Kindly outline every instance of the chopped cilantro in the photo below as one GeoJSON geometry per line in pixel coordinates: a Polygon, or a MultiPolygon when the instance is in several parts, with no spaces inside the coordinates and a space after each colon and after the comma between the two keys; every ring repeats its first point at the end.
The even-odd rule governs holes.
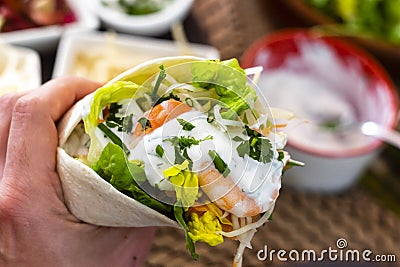
{"type": "Polygon", "coordinates": [[[132,132],[133,124],[132,120],[133,114],[132,114],[125,116],[118,116],[118,112],[122,106],[121,104],[115,103],[111,103],[108,110],[108,115],[106,118],[106,125],[111,128],[117,128],[118,131],[122,131],[128,133],[132,132]]]}
{"type": "Polygon", "coordinates": [[[108,114],[108,119],[112,121],[117,121],[120,119],[115,116],[117,115],[119,110],[122,106],[122,104],[115,103],[111,103],[108,110],[109,116],[108,114]]]}
{"type": "Polygon", "coordinates": [[[166,139],[163,141],[170,141],[173,145],[177,146],[182,150],[189,148],[193,145],[199,145],[201,141],[211,140],[214,138],[210,135],[209,135],[202,139],[195,139],[194,137],[190,136],[183,136],[177,137],[177,136],[166,139]]]}
{"type": "Polygon", "coordinates": [[[138,122],[141,126],[143,130],[144,131],[149,128],[151,128],[151,124],[149,120],[147,118],[143,117],[139,119],[138,122]]]}
{"type": "Polygon", "coordinates": [[[181,126],[183,126],[183,130],[188,131],[190,131],[195,128],[195,126],[189,122],[183,119],[179,118],[177,118],[178,121],[181,126]]]}
{"type": "Polygon", "coordinates": [[[164,154],[164,150],[161,145],[157,145],[156,148],[156,152],[158,156],[162,157],[164,154]]]}
{"type": "Polygon", "coordinates": [[[177,137],[177,136],[165,139],[164,141],[172,142],[170,143],[174,146],[175,152],[175,164],[181,164],[186,158],[189,162],[191,166],[192,165],[192,161],[188,155],[187,152],[187,148],[189,148],[193,145],[198,145],[203,141],[207,140],[211,140],[214,138],[210,135],[209,135],[202,139],[195,139],[195,138],[191,136],[185,137],[187,136],[183,136],[177,137]]]}
{"type": "Polygon", "coordinates": [[[249,142],[244,140],[241,144],[237,146],[237,149],[236,147],[238,153],[240,157],[244,157],[245,154],[249,154],[250,153],[249,142]]]}
{"type": "Polygon", "coordinates": [[[245,135],[246,133],[250,139],[241,141],[239,137],[234,138],[235,141],[240,141],[242,142],[238,145],[237,150],[238,154],[243,158],[246,153],[250,157],[260,162],[265,163],[271,162],[274,155],[272,149],[272,145],[269,139],[266,138],[256,131],[251,129],[246,125],[245,135]]]}

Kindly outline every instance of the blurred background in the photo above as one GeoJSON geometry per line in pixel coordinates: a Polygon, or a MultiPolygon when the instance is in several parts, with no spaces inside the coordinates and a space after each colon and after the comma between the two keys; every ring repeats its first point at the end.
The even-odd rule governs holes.
{"type": "MultiPolygon", "coordinates": [[[[262,40],[269,42],[271,38],[289,29],[315,34],[319,37],[334,37],[362,54],[360,61],[372,69],[361,73],[369,81],[378,75],[379,87],[389,94],[386,104],[391,106],[388,117],[393,116],[387,127],[397,129],[398,91],[400,84],[400,0],[246,0],[149,0],[145,1],[79,0],[32,0],[28,1],[0,0],[0,94],[11,91],[32,89],[54,77],[69,74],[79,75],[105,82],[119,73],[153,57],[190,54],[213,59],[228,59],[236,56],[248,68],[259,62],[250,58],[262,40]]],[[[329,188],[301,188],[283,178],[283,187],[274,212],[272,221],[259,229],[253,240],[253,249],[245,251],[243,266],[309,266],[310,262],[285,262],[276,259],[261,261],[256,253],[263,249],[302,250],[312,249],[318,252],[330,247],[337,249],[337,240],[341,238],[347,241],[347,248],[362,251],[368,248],[375,255],[395,255],[397,262],[387,263],[372,262],[372,266],[400,266],[400,150],[392,145],[381,144],[373,147],[374,153],[354,175],[354,179],[344,186],[333,190],[329,188]]],[[[186,252],[183,231],[161,228],[158,232],[147,266],[230,266],[236,247],[236,241],[228,240],[218,247],[196,244],[200,259],[195,263],[186,252]]],[[[319,173],[330,172],[331,181],[347,174],[336,168],[339,160],[344,160],[349,168],[357,164],[354,158],[361,155],[328,156],[318,154],[311,157],[323,158],[326,169],[319,168],[319,173]]],[[[387,106],[369,107],[373,101],[361,95],[357,102],[376,115],[387,106]]],[[[337,261],[333,263],[314,263],[313,266],[371,266],[367,262],[352,263],[337,261]]],[[[331,74],[333,80],[338,79],[327,62],[326,73],[331,74]]],[[[354,83],[341,86],[348,92],[354,91],[354,83]]],[[[295,179],[300,176],[294,169],[287,172],[295,179]]],[[[318,181],[319,175],[309,174],[314,181],[318,181]]],[[[284,49],[275,49],[270,53],[283,53],[284,49]]],[[[268,75],[268,71],[265,64],[263,74],[268,75]]],[[[307,99],[314,99],[315,95],[309,95],[307,99]]],[[[377,91],[376,98],[383,94],[377,91]]],[[[307,53],[315,53],[312,48],[307,53]]]]}

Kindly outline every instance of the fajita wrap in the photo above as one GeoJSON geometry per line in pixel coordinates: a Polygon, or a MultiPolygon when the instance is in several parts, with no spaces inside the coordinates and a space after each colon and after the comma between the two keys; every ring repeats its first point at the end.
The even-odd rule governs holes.
{"type": "Polygon", "coordinates": [[[121,227],[168,226],[184,229],[187,247],[193,258],[197,259],[194,243],[205,242],[212,246],[222,243],[226,237],[239,240],[240,244],[234,262],[238,267],[241,263],[244,247],[250,247],[250,241],[257,229],[270,218],[281,186],[281,175],[288,166],[296,164],[284,150],[286,136],[279,130],[286,125],[272,116],[272,111],[256,87],[250,80],[236,59],[222,61],[183,56],[156,59],[141,64],[123,73],[77,103],[64,117],[59,124],[58,172],[61,180],[66,204],[73,215],[85,222],[102,226],[121,227]]]}

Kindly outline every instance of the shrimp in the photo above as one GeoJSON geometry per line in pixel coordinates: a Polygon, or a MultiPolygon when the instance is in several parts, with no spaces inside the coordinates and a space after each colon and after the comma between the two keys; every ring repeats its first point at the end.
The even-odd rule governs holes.
{"type": "MultiPolygon", "coordinates": [[[[211,200],[213,202],[220,208],[233,214],[238,217],[246,217],[255,216],[263,212],[262,207],[252,198],[240,189],[230,177],[223,177],[218,170],[213,167],[212,163],[206,162],[202,165],[204,166],[208,165],[208,167],[198,173],[199,184],[203,190],[211,200]]],[[[278,191],[274,191],[273,199],[278,198],[278,191]]]]}
{"type": "Polygon", "coordinates": [[[191,108],[186,104],[179,101],[173,99],[169,99],[153,107],[148,111],[144,113],[144,117],[146,117],[150,124],[150,126],[143,130],[142,124],[138,124],[133,134],[135,137],[140,136],[143,134],[147,134],[153,131],[161,126],[166,122],[175,118],[182,114],[191,110],[191,108]]]}

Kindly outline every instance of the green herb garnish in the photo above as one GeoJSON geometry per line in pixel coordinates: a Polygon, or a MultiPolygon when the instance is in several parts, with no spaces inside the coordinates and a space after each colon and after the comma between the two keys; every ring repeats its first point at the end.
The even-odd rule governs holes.
{"type": "Polygon", "coordinates": [[[208,155],[212,158],[215,168],[225,177],[227,177],[229,175],[230,171],[229,167],[227,165],[215,150],[209,150],[208,155]]]}
{"type": "Polygon", "coordinates": [[[179,118],[177,118],[177,120],[182,127],[183,125],[183,130],[188,131],[190,131],[195,128],[195,126],[189,122],[183,119],[179,118]]]}
{"type": "Polygon", "coordinates": [[[164,141],[168,141],[172,143],[175,146],[177,146],[182,150],[189,148],[193,145],[199,145],[201,141],[212,140],[213,138],[213,136],[209,135],[202,139],[195,139],[194,137],[190,136],[183,136],[177,137],[177,136],[165,139],[164,141]]]}
{"type": "Polygon", "coordinates": [[[139,119],[138,122],[141,126],[143,130],[144,131],[149,128],[151,128],[151,124],[149,120],[147,118],[143,117],[139,119]]]}
{"type": "Polygon", "coordinates": [[[156,152],[159,157],[163,157],[164,154],[164,150],[161,145],[157,145],[156,148],[156,152]]]}
{"type": "Polygon", "coordinates": [[[126,146],[119,137],[112,132],[105,124],[99,124],[98,127],[112,142],[122,148],[126,155],[129,155],[130,153],[129,149],[126,146]]]}
{"type": "Polygon", "coordinates": [[[239,137],[235,137],[234,140],[237,141],[242,141],[237,148],[238,155],[242,157],[246,154],[250,157],[260,162],[265,163],[271,162],[273,158],[274,154],[272,149],[272,145],[269,139],[266,138],[256,131],[251,129],[247,126],[245,126],[245,130],[244,134],[246,134],[250,138],[247,140],[242,139],[239,137]]]}
{"type": "Polygon", "coordinates": [[[119,121],[120,119],[121,118],[117,118],[116,114],[117,115],[119,111],[122,106],[122,104],[115,103],[111,103],[108,109],[108,118],[106,119],[113,121],[119,121]]]}
{"type": "Polygon", "coordinates": [[[214,138],[210,135],[209,135],[202,139],[195,139],[195,138],[191,136],[185,137],[187,136],[183,136],[177,137],[177,136],[165,139],[164,141],[172,142],[170,143],[174,146],[175,154],[175,164],[181,164],[186,158],[189,162],[191,167],[192,161],[188,155],[187,153],[187,149],[191,147],[193,145],[198,145],[203,141],[207,140],[211,140],[214,138]]]}
{"type": "Polygon", "coordinates": [[[106,118],[106,125],[111,128],[117,128],[118,131],[122,131],[128,133],[132,132],[133,124],[132,119],[133,115],[134,114],[131,114],[126,116],[122,116],[122,117],[118,116],[118,112],[122,106],[121,104],[115,103],[111,103],[108,110],[108,115],[106,118]]]}
{"type": "Polygon", "coordinates": [[[165,70],[163,65],[160,65],[159,68],[160,68],[160,72],[158,76],[154,87],[152,93],[152,98],[153,102],[157,102],[158,98],[159,98],[157,94],[159,88],[163,80],[165,79],[166,75],[165,70]]]}
{"type": "Polygon", "coordinates": [[[320,127],[329,131],[334,131],[339,129],[339,131],[341,126],[342,126],[341,118],[338,116],[336,117],[328,118],[323,121],[320,124],[319,122],[320,127]]]}

